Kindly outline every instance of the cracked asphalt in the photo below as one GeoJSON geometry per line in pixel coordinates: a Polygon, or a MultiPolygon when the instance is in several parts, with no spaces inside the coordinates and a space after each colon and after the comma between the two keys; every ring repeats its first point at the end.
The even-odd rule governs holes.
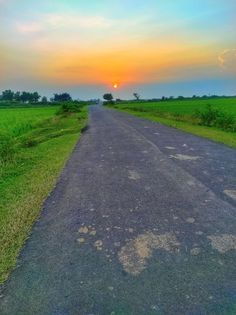
{"type": "Polygon", "coordinates": [[[90,110],[89,128],[79,141],[58,182],[56,187],[46,201],[40,217],[18,260],[18,264],[9,279],[1,289],[0,308],[0,315],[179,315],[236,315],[236,150],[190,134],[152,122],[94,105],[90,110]]]}

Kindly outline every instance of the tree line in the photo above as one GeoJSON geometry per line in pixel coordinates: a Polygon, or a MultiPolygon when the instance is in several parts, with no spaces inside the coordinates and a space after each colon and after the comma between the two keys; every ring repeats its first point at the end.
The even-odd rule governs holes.
{"type": "Polygon", "coordinates": [[[165,101],[188,100],[193,100],[208,99],[227,98],[232,98],[236,97],[236,96],[216,95],[205,95],[199,96],[195,95],[191,96],[176,96],[178,97],[170,96],[168,97],[164,96],[160,97],[162,98],[157,98],[147,99],[141,98],[140,94],[136,93],[133,93],[133,97],[135,97],[131,100],[115,99],[111,93],[107,93],[103,95],[103,99],[105,100],[106,104],[110,104],[124,102],[156,102],[165,101]]]}
{"type": "Polygon", "coordinates": [[[20,91],[15,92],[9,89],[2,92],[0,96],[0,101],[14,102],[31,103],[37,103],[42,102],[40,103],[57,102],[66,102],[71,101],[73,100],[69,93],[54,94],[54,96],[48,100],[49,99],[45,96],[41,96],[38,92],[28,92],[24,91],[20,92],[20,91]]]}
{"type": "Polygon", "coordinates": [[[5,101],[13,102],[13,101],[17,102],[21,102],[26,103],[26,102],[35,103],[39,102],[39,100],[41,97],[38,92],[32,92],[34,93],[24,91],[22,92],[18,92],[20,91],[15,92],[11,90],[7,90],[3,91],[0,97],[0,100],[5,101]]]}

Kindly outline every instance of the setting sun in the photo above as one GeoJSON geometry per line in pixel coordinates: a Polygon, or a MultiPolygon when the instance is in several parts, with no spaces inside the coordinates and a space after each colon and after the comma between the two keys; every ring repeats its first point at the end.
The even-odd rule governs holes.
{"type": "Polygon", "coordinates": [[[116,89],[118,88],[118,84],[114,84],[113,86],[115,90],[116,89]]]}

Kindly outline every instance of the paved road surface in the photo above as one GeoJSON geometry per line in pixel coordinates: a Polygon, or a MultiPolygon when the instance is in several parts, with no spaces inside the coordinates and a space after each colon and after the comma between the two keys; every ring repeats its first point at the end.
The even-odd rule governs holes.
{"type": "Polygon", "coordinates": [[[63,172],[57,187],[46,202],[40,219],[34,227],[32,235],[21,254],[18,266],[3,289],[0,304],[0,315],[147,315],[162,314],[195,315],[236,314],[236,151],[219,144],[173,129],[117,112],[97,107],[91,107],[90,129],[83,135],[63,172]]]}

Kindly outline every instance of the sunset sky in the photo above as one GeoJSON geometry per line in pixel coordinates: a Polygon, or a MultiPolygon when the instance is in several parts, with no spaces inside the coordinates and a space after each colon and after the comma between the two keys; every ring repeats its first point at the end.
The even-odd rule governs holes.
{"type": "Polygon", "coordinates": [[[133,92],[137,92],[145,98],[152,97],[200,94],[236,94],[236,0],[116,0],[43,0],[39,1],[25,0],[0,0],[0,89],[10,88],[16,90],[37,90],[43,95],[51,96],[54,92],[69,91],[74,97],[85,98],[101,97],[105,92],[113,92],[116,97],[132,98],[133,92]],[[118,89],[114,90],[113,85],[118,83],[118,89]]]}

